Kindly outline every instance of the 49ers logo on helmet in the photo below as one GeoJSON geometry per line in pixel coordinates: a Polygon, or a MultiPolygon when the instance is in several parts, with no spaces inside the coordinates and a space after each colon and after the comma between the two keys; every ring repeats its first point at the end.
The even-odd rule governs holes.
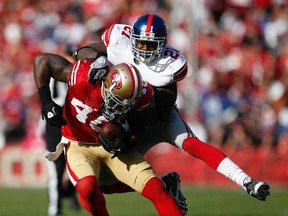
{"type": "Polygon", "coordinates": [[[120,74],[118,70],[113,70],[110,75],[110,78],[112,85],[115,85],[114,88],[119,89],[121,88],[122,84],[122,82],[120,74]]]}

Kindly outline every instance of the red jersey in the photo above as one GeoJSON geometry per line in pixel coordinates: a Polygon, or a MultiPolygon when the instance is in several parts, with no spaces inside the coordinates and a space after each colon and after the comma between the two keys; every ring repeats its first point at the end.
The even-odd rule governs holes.
{"type": "MultiPolygon", "coordinates": [[[[62,127],[62,135],[68,139],[80,142],[89,143],[97,143],[99,140],[98,136],[98,132],[100,127],[108,121],[101,114],[100,108],[103,101],[101,93],[101,82],[99,82],[95,85],[90,84],[88,81],[90,66],[93,63],[90,61],[80,60],[73,63],[69,79],[69,86],[66,97],[63,111],[63,115],[68,124],[62,127]]],[[[143,109],[149,105],[153,98],[153,88],[147,82],[143,81],[143,86],[142,93],[135,106],[134,106],[137,111],[143,109]]]]}
{"type": "Polygon", "coordinates": [[[98,136],[99,126],[107,122],[101,114],[100,109],[103,99],[101,95],[101,84],[100,82],[95,85],[90,84],[88,81],[88,74],[92,61],[80,60],[73,63],[69,79],[69,86],[66,97],[64,106],[63,115],[68,124],[62,127],[62,135],[68,139],[80,142],[97,143],[99,140],[98,136]]]}

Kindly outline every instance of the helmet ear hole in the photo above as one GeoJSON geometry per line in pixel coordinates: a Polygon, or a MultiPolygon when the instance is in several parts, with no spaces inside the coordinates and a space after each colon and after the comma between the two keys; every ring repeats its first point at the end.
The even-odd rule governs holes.
{"type": "Polygon", "coordinates": [[[131,33],[131,37],[132,51],[135,59],[141,62],[145,63],[149,63],[160,58],[160,57],[167,42],[167,26],[164,20],[159,16],[155,14],[145,14],[136,20],[132,27],[131,33]],[[147,43],[152,42],[156,44],[156,49],[147,51],[137,47],[136,45],[137,41],[140,42],[147,43]]]}
{"type": "MultiPolygon", "coordinates": [[[[102,93],[104,105],[103,108],[104,113],[110,114],[116,118],[127,113],[136,103],[141,94],[142,90],[142,81],[141,76],[138,70],[131,64],[122,63],[114,66],[110,69],[105,78],[102,85],[102,93]]],[[[107,119],[111,121],[116,119],[107,119]]]]}

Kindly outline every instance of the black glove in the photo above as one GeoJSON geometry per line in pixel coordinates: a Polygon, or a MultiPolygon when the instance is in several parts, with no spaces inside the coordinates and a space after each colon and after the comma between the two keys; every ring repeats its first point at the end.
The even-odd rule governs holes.
{"type": "Polygon", "coordinates": [[[105,53],[99,52],[96,57],[95,61],[91,64],[89,74],[89,79],[88,81],[89,83],[94,85],[95,84],[100,80],[104,80],[105,76],[107,73],[109,69],[109,64],[107,59],[107,55],[105,53]]]}
{"type": "Polygon", "coordinates": [[[66,125],[67,123],[65,119],[63,118],[62,114],[63,110],[62,107],[57,104],[52,100],[49,86],[44,86],[40,88],[39,89],[39,94],[42,106],[42,118],[46,120],[47,124],[51,126],[56,126],[60,128],[61,128],[62,125],[66,125]]]}
{"type": "Polygon", "coordinates": [[[46,105],[42,110],[42,118],[46,120],[47,124],[51,125],[52,126],[56,126],[60,128],[62,126],[67,124],[66,120],[63,118],[62,114],[63,110],[62,107],[57,104],[53,101],[52,101],[46,105]]]}
{"type": "Polygon", "coordinates": [[[112,159],[113,158],[127,151],[133,147],[132,143],[127,140],[128,139],[123,139],[123,137],[116,131],[113,132],[116,137],[116,138],[114,142],[110,141],[106,136],[99,134],[100,143],[105,150],[113,155],[112,159]]]}

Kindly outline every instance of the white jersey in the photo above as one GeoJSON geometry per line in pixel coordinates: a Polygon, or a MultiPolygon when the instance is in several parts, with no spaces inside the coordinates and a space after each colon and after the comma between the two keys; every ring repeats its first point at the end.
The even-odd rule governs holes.
{"type": "Polygon", "coordinates": [[[108,60],[114,65],[120,63],[127,62],[135,66],[139,70],[141,74],[143,79],[152,85],[158,87],[165,86],[183,79],[187,73],[187,61],[183,54],[177,50],[167,45],[165,47],[160,58],[148,64],[140,63],[135,63],[134,58],[132,51],[132,45],[130,39],[131,30],[131,26],[122,24],[113,24],[110,28],[106,30],[102,36],[102,39],[105,44],[107,48],[108,60]]]}

